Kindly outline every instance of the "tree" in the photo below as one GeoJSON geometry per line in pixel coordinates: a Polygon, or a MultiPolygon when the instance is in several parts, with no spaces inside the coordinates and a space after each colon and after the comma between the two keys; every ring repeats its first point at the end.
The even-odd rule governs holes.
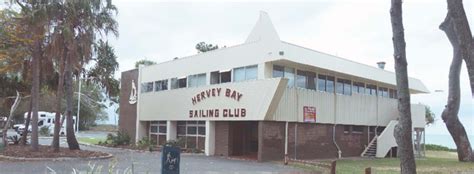
{"type": "Polygon", "coordinates": [[[107,92],[108,96],[113,97],[118,96],[119,92],[119,81],[114,78],[114,73],[118,70],[119,64],[117,61],[117,57],[114,52],[114,49],[106,42],[100,40],[95,46],[95,51],[97,55],[96,59],[95,59],[97,63],[95,65],[87,74],[87,75],[91,81],[101,85],[100,86],[107,92]]]}
{"type": "Polygon", "coordinates": [[[207,44],[204,42],[199,42],[195,47],[199,54],[200,53],[214,50],[219,48],[218,45],[207,44]]]}
{"type": "Polygon", "coordinates": [[[429,106],[425,106],[425,117],[426,125],[429,125],[434,124],[435,120],[435,114],[432,112],[430,107],[429,106]]]}
{"type": "Polygon", "coordinates": [[[72,85],[74,72],[77,73],[77,79],[80,80],[80,75],[83,70],[83,66],[89,62],[92,58],[93,50],[93,46],[96,41],[96,35],[100,35],[104,33],[106,35],[110,32],[118,37],[117,23],[113,17],[113,15],[117,10],[110,0],[84,0],[82,1],[64,1],[60,4],[63,10],[61,12],[59,20],[60,27],[63,29],[61,35],[63,38],[65,53],[63,58],[65,61],[65,70],[64,72],[66,104],[66,132],[69,149],[74,150],[81,149],[74,134],[72,115],[73,103],[73,87],[72,85]]]}
{"type": "Polygon", "coordinates": [[[393,38],[395,67],[398,96],[399,123],[395,127],[394,135],[398,148],[398,155],[400,159],[401,174],[412,174],[416,173],[416,166],[414,157],[412,137],[412,126],[410,102],[410,96],[408,82],[407,64],[405,48],[406,46],[404,36],[404,32],[402,14],[402,0],[392,0],[390,12],[393,38]]]}
{"type": "Polygon", "coordinates": [[[467,134],[463,125],[458,118],[458,114],[460,106],[460,75],[463,59],[466,63],[466,64],[470,80],[471,91],[474,96],[474,47],[473,49],[474,42],[463,6],[462,1],[460,0],[447,0],[448,12],[446,17],[439,27],[447,36],[453,48],[453,57],[449,72],[449,87],[447,104],[444,109],[441,116],[457,147],[458,159],[460,161],[474,161],[474,155],[467,134]]]}
{"type": "Polygon", "coordinates": [[[145,59],[144,59],[137,61],[135,64],[135,68],[139,68],[140,65],[148,66],[152,65],[157,64],[156,62],[149,60],[145,59]]]}

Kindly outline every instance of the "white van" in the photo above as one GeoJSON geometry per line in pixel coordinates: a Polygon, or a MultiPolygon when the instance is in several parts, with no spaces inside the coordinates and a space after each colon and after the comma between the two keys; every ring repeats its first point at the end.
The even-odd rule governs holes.
{"type": "MultiPolygon", "coordinates": [[[[56,113],[50,112],[39,111],[38,114],[38,128],[39,130],[44,127],[48,127],[49,129],[49,134],[52,135],[54,134],[55,121],[55,117],[56,113]]],[[[64,122],[60,130],[60,135],[66,135],[66,125],[67,121],[65,118],[65,124],[64,122]]],[[[17,133],[21,135],[23,132],[25,128],[25,124],[20,124],[17,129],[17,133]]],[[[76,124],[75,126],[76,120],[76,116],[73,116],[73,127],[75,131],[76,129],[76,124]]],[[[28,128],[29,133],[30,132],[32,131],[31,124],[30,125],[28,128]]],[[[28,114],[27,111],[24,115],[26,121],[26,119],[28,114]]],[[[63,116],[64,115],[61,115],[61,120],[63,116]]]]}

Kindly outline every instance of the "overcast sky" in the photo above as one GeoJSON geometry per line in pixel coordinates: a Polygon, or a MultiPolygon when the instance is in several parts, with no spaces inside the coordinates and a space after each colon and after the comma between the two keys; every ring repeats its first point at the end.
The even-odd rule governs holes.
{"type": "MultiPolygon", "coordinates": [[[[374,66],[377,61],[387,61],[386,69],[393,71],[393,46],[389,12],[390,0],[376,1],[349,1],[281,2],[175,2],[137,1],[114,1],[119,10],[118,18],[120,35],[118,39],[111,39],[120,63],[120,71],[132,69],[136,61],[144,58],[158,62],[166,61],[176,57],[183,57],[196,54],[194,47],[196,43],[203,41],[221,46],[230,46],[243,43],[257,20],[260,11],[268,12],[281,39],[295,44],[374,66]]],[[[452,56],[452,49],[445,35],[438,27],[446,15],[446,0],[404,0],[403,11],[409,75],[421,79],[432,93],[412,96],[412,103],[424,103],[431,107],[437,117],[436,124],[427,128],[427,134],[448,134],[440,116],[446,102],[448,85],[448,71],[452,56]],[[444,92],[434,92],[434,90],[443,90],[444,92]]],[[[461,81],[462,89],[462,105],[459,115],[469,134],[474,135],[473,103],[468,82],[466,67],[463,66],[461,81]]],[[[465,8],[471,23],[474,19],[474,9],[472,1],[465,1],[465,8]]]]}

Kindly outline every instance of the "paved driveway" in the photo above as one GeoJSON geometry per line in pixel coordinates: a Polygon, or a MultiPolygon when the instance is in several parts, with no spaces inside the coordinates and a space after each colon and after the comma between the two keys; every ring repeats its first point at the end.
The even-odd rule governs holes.
{"type": "MultiPolygon", "coordinates": [[[[26,174],[41,173],[50,173],[48,168],[50,168],[58,173],[71,173],[74,168],[83,171],[87,171],[90,167],[87,165],[90,163],[103,168],[103,173],[107,173],[108,166],[116,162],[115,170],[122,171],[133,166],[135,173],[160,173],[160,152],[138,152],[126,150],[111,149],[98,147],[85,146],[81,146],[82,149],[100,151],[106,152],[114,154],[114,158],[110,159],[96,160],[53,161],[17,161],[13,162],[9,161],[0,161],[0,173],[17,174],[28,173],[26,174]]],[[[230,160],[225,158],[217,157],[209,157],[197,154],[183,154],[181,158],[181,173],[290,173],[301,172],[301,170],[275,163],[262,163],[251,161],[230,160]]],[[[40,143],[45,144],[49,144],[51,139],[42,139],[40,143]]],[[[63,139],[60,146],[67,146],[63,139]]]]}

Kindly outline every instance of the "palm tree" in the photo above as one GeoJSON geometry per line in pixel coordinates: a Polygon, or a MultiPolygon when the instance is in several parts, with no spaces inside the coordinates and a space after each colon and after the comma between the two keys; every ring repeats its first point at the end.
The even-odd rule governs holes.
{"type": "Polygon", "coordinates": [[[46,28],[48,25],[48,1],[34,1],[22,0],[24,1],[17,0],[15,3],[21,7],[21,24],[27,27],[31,34],[30,39],[31,37],[32,41],[30,48],[31,53],[31,63],[32,71],[31,69],[32,85],[31,91],[32,115],[32,127],[31,146],[34,152],[39,150],[38,137],[38,112],[40,80],[40,65],[43,58],[43,50],[46,28]]]}
{"type": "MultiPolygon", "coordinates": [[[[113,18],[113,13],[117,11],[116,7],[112,5],[110,0],[84,0],[80,1],[60,1],[58,4],[62,10],[57,11],[55,25],[58,30],[56,38],[60,40],[62,44],[57,44],[63,49],[57,49],[62,55],[60,66],[64,66],[64,84],[66,100],[66,132],[69,149],[75,150],[80,148],[74,133],[72,114],[73,103],[72,99],[73,93],[73,76],[79,77],[83,70],[83,66],[91,60],[93,52],[93,46],[96,41],[96,36],[106,35],[111,31],[116,37],[118,34],[117,27],[117,23],[113,18]]],[[[53,147],[59,146],[59,131],[57,124],[55,128],[53,147]]],[[[58,86],[58,95],[60,92],[62,73],[62,68],[60,68],[60,76],[58,86]]],[[[61,106],[57,106],[58,112],[61,106]]]]}

